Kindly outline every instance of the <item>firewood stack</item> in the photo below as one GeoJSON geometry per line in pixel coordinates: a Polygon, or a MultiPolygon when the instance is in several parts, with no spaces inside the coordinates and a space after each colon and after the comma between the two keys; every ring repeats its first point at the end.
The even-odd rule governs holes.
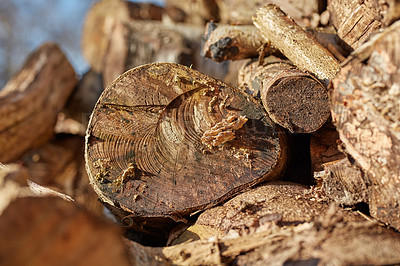
{"type": "Polygon", "coordinates": [[[83,28],[82,53],[91,67],[80,79],[57,44],[45,43],[30,55],[23,67],[0,92],[0,235],[7,240],[0,243],[0,265],[104,264],[133,265],[162,265],[283,264],[300,263],[305,265],[400,264],[400,28],[400,5],[394,0],[345,1],[335,0],[270,1],[206,0],[180,1],[166,0],[164,7],[118,0],[103,0],[95,3],[88,12],[83,28]]]}

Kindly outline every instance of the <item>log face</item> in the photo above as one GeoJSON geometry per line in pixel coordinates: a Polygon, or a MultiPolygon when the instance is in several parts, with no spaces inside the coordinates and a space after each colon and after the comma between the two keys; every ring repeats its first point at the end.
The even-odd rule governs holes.
{"type": "Polygon", "coordinates": [[[400,229],[400,167],[399,163],[400,157],[400,137],[399,130],[400,126],[399,89],[400,76],[398,70],[400,66],[399,54],[400,50],[399,44],[400,40],[400,23],[395,23],[376,38],[371,45],[373,51],[365,65],[357,57],[341,70],[340,75],[333,81],[333,106],[332,115],[347,151],[361,166],[364,170],[371,174],[372,196],[370,200],[371,214],[381,220],[387,222],[396,228],[400,229]]]}
{"type": "Polygon", "coordinates": [[[279,128],[272,123],[260,105],[240,91],[191,69],[180,65],[167,63],[144,65],[127,72],[114,82],[105,90],[95,108],[87,131],[86,156],[87,168],[93,186],[102,199],[112,205],[117,202],[126,210],[138,217],[161,217],[178,214],[186,214],[218,203],[241,189],[262,181],[275,178],[282,170],[286,161],[286,154],[283,137],[279,128]]]}

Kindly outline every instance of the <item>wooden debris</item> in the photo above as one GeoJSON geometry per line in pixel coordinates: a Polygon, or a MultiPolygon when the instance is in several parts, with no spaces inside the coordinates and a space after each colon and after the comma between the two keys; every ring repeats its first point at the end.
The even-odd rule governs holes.
{"type": "Polygon", "coordinates": [[[77,83],[76,75],[71,65],[63,53],[56,44],[48,43],[38,48],[28,59],[23,67],[6,85],[0,92],[0,115],[2,118],[0,122],[0,161],[5,163],[17,159],[26,152],[46,142],[53,136],[54,128],[58,115],[77,83]]]}
{"type": "Polygon", "coordinates": [[[253,96],[260,98],[271,119],[276,123],[292,132],[303,133],[308,133],[316,131],[326,122],[330,115],[328,92],[323,85],[314,77],[308,73],[300,70],[287,61],[272,57],[264,59],[264,63],[261,67],[257,61],[250,62],[245,65],[239,75],[239,86],[245,91],[253,96]]]}
{"type": "Polygon", "coordinates": [[[188,24],[194,24],[203,26],[206,22],[211,21],[219,21],[219,10],[215,0],[192,0],[188,3],[183,4],[181,0],[165,0],[166,12],[168,14],[169,18],[176,22],[184,22],[188,24]]]}
{"type": "Polygon", "coordinates": [[[298,25],[290,18],[283,13],[277,5],[269,4],[259,9],[253,17],[253,23],[261,32],[266,41],[270,41],[272,45],[276,47],[291,61],[302,70],[306,70],[314,74],[326,85],[328,84],[331,79],[335,77],[340,68],[338,61],[323,47],[309,35],[298,25]]]}
{"type": "Polygon", "coordinates": [[[375,36],[370,41],[359,48],[333,81],[332,112],[333,121],[336,125],[346,150],[369,176],[366,183],[370,185],[369,200],[370,211],[372,216],[400,230],[400,167],[399,163],[400,157],[400,141],[399,130],[400,126],[399,89],[400,76],[398,72],[400,65],[399,57],[400,27],[400,22],[396,22],[391,26],[375,36]],[[361,59],[357,56],[361,54],[361,59]]]}
{"type": "Polygon", "coordinates": [[[183,220],[178,217],[208,208],[223,201],[244,189],[260,182],[277,178],[285,167],[286,159],[285,137],[282,131],[271,122],[262,107],[251,97],[232,87],[184,66],[170,63],[155,63],[142,66],[128,71],[107,87],[99,100],[91,117],[86,138],[86,162],[91,183],[101,199],[111,205],[119,206],[135,220],[145,219],[148,225],[155,218],[170,218],[176,221],[183,220]],[[206,131],[230,116],[236,117],[245,116],[247,121],[239,127],[219,128],[222,134],[234,129],[235,138],[212,147],[202,144],[201,138],[206,131]]]}

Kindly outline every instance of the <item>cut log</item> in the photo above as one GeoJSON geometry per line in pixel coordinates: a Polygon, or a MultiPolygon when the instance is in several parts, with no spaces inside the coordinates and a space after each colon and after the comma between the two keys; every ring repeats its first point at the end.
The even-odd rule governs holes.
{"type": "Polygon", "coordinates": [[[74,204],[55,197],[25,197],[14,200],[1,215],[0,224],[0,235],[7,240],[0,243],[0,260],[2,265],[110,265],[114,264],[121,265],[131,265],[129,255],[121,238],[122,234],[118,228],[86,212],[74,204]]]}
{"type": "Polygon", "coordinates": [[[135,220],[145,219],[148,225],[152,219],[169,218],[177,220],[182,216],[208,208],[229,198],[241,190],[261,182],[277,178],[285,168],[286,160],[285,136],[282,130],[271,122],[263,108],[251,97],[234,88],[182,65],[167,63],[155,63],[136,68],[128,71],[107,87],[100,98],[91,117],[86,138],[85,158],[91,183],[102,200],[112,206],[119,206],[135,220]]]}
{"type": "Polygon", "coordinates": [[[189,66],[192,64],[191,53],[190,47],[184,36],[169,27],[159,22],[141,21],[136,21],[132,23],[117,23],[112,34],[111,40],[105,60],[106,63],[103,74],[104,84],[108,85],[121,74],[134,67],[149,63],[158,62],[163,62],[178,63],[189,66]]]}
{"type": "Polygon", "coordinates": [[[257,10],[256,14],[253,17],[254,24],[261,32],[266,41],[270,41],[272,45],[276,47],[291,61],[302,70],[306,70],[312,73],[326,85],[328,84],[331,79],[335,77],[340,68],[338,61],[323,47],[282,11],[277,5],[269,4],[257,10]]]}
{"type": "MultiPolygon", "coordinates": [[[[305,186],[293,183],[279,181],[275,181],[245,192],[233,198],[221,206],[214,207],[201,213],[194,225],[191,226],[180,234],[171,236],[168,242],[172,245],[178,244],[188,240],[206,239],[210,237],[215,237],[222,238],[237,235],[249,234],[255,232],[257,228],[268,223],[273,223],[281,227],[299,224],[309,222],[318,222],[320,217],[325,216],[329,209],[331,202],[325,198],[321,198],[316,194],[305,186]]],[[[361,215],[351,211],[340,208],[337,208],[337,214],[343,217],[345,222],[366,221],[361,215]]]]}
{"type": "Polygon", "coordinates": [[[338,147],[341,143],[338,133],[335,126],[330,122],[325,123],[323,127],[311,135],[310,146],[310,154],[312,167],[312,171],[315,173],[325,170],[323,164],[335,161],[345,158],[345,154],[340,151],[338,147]]]}
{"type": "Polygon", "coordinates": [[[90,9],[86,16],[82,32],[82,51],[83,55],[93,70],[100,73],[103,71],[104,65],[104,60],[109,44],[114,27],[117,22],[128,22],[132,20],[161,20],[163,8],[150,4],[142,3],[132,3],[128,1],[114,0],[103,0],[94,4],[90,9]]]}
{"type": "Polygon", "coordinates": [[[252,15],[261,7],[267,4],[275,4],[280,6],[280,8],[302,26],[306,27],[310,26],[310,19],[313,14],[322,12],[325,8],[326,4],[325,1],[317,0],[302,0],[298,1],[286,0],[249,0],[245,2],[240,0],[216,0],[220,11],[221,23],[230,24],[252,25],[252,15]]]}
{"type": "Polygon", "coordinates": [[[400,77],[399,73],[400,65],[399,55],[400,51],[400,22],[396,22],[391,26],[373,37],[369,42],[364,44],[354,52],[349,61],[342,69],[337,77],[333,80],[332,111],[332,116],[346,150],[368,174],[368,183],[371,187],[369,197],[370,211],[372,216],[400,230],[400,137],[399,132],[400,124],[399,87],[400,77]]]}
{"type": "Polygon", "coordinates": [[[371,34],[378,29],[389,24],[400,17],[400,13],[398,11],[400,4],[394,0],[370,0],[366,1],[350,0],[328,0],[328,4],[327,9],[330,13],[330,20],[337,30],[339,37],[341,38],[354,49],[358,48],[361,44],[365,42],[371,34]]]}
{"type": "Polygon", "coordinates": [[[304,133],[308,133],[316,131],[326,122],[330,115],[328,92],[322,83],[308,73],[300,70],[294,66],[289,62],[273,57],[268,57],[260,67],[257,61],[250,62],[244,66],[239,75],[239,87],[251,95],[260,98],[271,119],[276,123],[286,128],[291,132],[304,133]]]}
{"type": "Polygon", "coordinates": [[[219,21],[219,10],[215,0],[191,0],[190,3],[184,3],[180,0],[165,0],[165,6],[166,12],[171,19],[175,22],[181,22],[203,26],[206,22],[211,21],[219,21]]]}
{"type": "Polygon", "coordinates": [[[58,113],[63,107],[74,88],[77,83],[76,75],[68,60],[56,44],[48,43],[38,48],[28,59],[23,67],[6,85],[0,92],[0,162],[9,162],[17,159],[30,149],[37,147],[47,141],[53,136],[54,128],[57,118],[58,113]]]}
{"type": "MultiPolygon", "coordinates": [[[[203,56],[210,58],[218,62],[228,60],[234,60],[245,59],[259,56],[261,58],[267,55],[274,55],[280,57],[284,57],[279,50],[272,46],[269,41],[264,38],[259,30],[253,25],[231,25],[209,22],[206,27],[202,42],[202,52],[203,56]]],[[[306,32],[312,36],[319,43],[335,56],[338,60],[343,61],[350,53],[353,50],[345,44],[337,35],[334,30],[324,29],[307,29],[306,32]]]]}

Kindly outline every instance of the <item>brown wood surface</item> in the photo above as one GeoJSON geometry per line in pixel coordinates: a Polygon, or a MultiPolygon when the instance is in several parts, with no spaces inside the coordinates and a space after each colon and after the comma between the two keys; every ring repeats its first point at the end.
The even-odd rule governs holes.
{"type": "Polygon", "coordinates": [[[101,199],[111,205],[117,205],[137,218],[175,217],[207,208],[224,200],[243,189],[257,183],[277,178],[284,168],[286,160],[285,138],[281,130],[271,122],[261,105],[251,97],[234,88],[182,65],[167,63],[155,63],[136,68],[127,72],[107,87],[96,106],[91,118],[87,133],[85,154],[89,176],[92,184],[101,199]]]}
{"type": "Polygon", "coordinates": [[[400,66],[399,54],[400,50],[400,22],[396,22],[355,51],[354,56],[342,69],[338,77],[333,80],[332,113],[333,120],[336,125],[346,150],[369,175],[367,184],[370,186],[369,203],[371,215],[395,228],[400,229],[400,141],[399,130],[400,126],[399,89],[400,76],[398,70],[400,66]],[[358,55],[362,56],[361,60],[358,55]]]}
{"type": "Polygon", "coordinates": [[[180,0],[166,0],[165,5],[166,13],[168,14],[169,18],[176,22],[183,22],[189,24],[201,25],[202,26],[207,22],[212,20],[217,22],[219,19],[219,10],[215,0],[192,0],[189,2],[183,2],[180,0]]]}
{"type": "Polygon", "coordinates": [[[328,0],[328,4],[327,8],[330,13],[330,20],[337,30],[339,37],[341,38],[354,49],[358,48],[362,43],[366,41],[373,32],[381,28],[390,24],[391,22],[400,17],[399,6],[398,1],[392,0],[386,0],[382,1],[376,0],[361,1],[355,0],[328,0]]]}
{"type": "Polygon", "coordinates": [[[308,133],[316,131],[326,122],[330,115],[328,92],[322,83],[308,73],[300,70],[294,66],[290,62],[273,57],[269,57],[264,60],[264,65],[259,66],[259,62],[255,61],[245,64],[239,75],[239,87],[251,95],[257,97],[262,100],[263,105],[271,118],[274,122],[286,128],[291,132],[304,133],[308,133]]]}
{"type": "Polygon", "coordinates": [[[306,70],[312,73],[326,85],[328,84],[331,79],[335,77],[340,68],[338,61],[322,46],[289,17],[277,6],[272,4],[269,4],[257,10],[256,14],[253,17],[253,23],[261,32],[266,41],[270,41],[272,45],[276,47],[291,61],[302,70],[306,70]]]}
{"type": "Polygon", "coordinates": [[[0,92],[0,162],[9,162],[17,159],[27,151],[44,143],[52,137],[58,113],[63,107],[74,88],[77,83],[76,75],[68,60],[56,44],[50,43],[44,44],[31,54],[22,68],[6,85],[0,92]]]}

